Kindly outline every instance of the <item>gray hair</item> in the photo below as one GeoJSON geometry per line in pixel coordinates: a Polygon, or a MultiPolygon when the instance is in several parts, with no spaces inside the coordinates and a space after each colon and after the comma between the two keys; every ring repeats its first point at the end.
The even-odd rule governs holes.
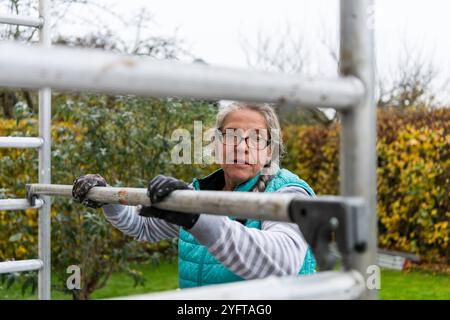
{"type": "MultiPolygon", "coordinates": [[[[273,167],[278,165],[279,161],[285,154],[285,149],[281,133],[281,126],[277,115],[274,109],[268,104],[256,104],[239,102],[235,102],[225,106],[221,107],[216,117],[216,123],[215,125],[218,130],[222,130],[227,117],[230,113],[241,110],[249,110],[256,111],[264,117],[267,129],[271,140],[272,154],[274,157],[266,167],[273,167]]],[[[273,176],[269,174],[262,174],[251,191],[256,192],[263,192],[267,186],[268,183],[273,176]]]]}

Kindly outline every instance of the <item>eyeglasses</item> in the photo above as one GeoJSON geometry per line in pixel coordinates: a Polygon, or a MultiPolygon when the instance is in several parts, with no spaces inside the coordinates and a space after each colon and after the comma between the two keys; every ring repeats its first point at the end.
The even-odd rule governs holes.
{"type": "Polygon", "coordinates": [[[252,149],[263,150],[269,145],[271,140],[265,137],[259,133],[252,131],[250,135],[246,137],[244,137],[237,131],[233,129],[228,129],[224,132],[218,130],[218,137],[220,142],[228,146],[238,146],[244,139],[247,146],[252,149]]]}

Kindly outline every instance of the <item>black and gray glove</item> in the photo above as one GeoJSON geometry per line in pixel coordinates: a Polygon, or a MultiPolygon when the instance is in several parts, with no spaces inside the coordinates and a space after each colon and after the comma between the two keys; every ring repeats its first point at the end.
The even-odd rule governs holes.
{"type": "MultiPolygon", "coordinates": [[[[188,185],[184,182],[175,178],[161,175],[158,175],[149,182],[147,194],[153,204],[157,203],[161,201],[174,190],[182,190],[189,189],[188,185]]],[[[179,225],[187,229],[193,228],[199,217],[199,214],[180,213],[180,212],[159,209],[153,206],[142,206],[139,211],[139,215],[147,217],[153,217],[165,220],[170,223],[179,225]]]]}
{"type": "Polygon", "coordinates": [[[100,203],[86,198],[88,193],[91,188],[101,186],[105,187],[107,184],[106,180],[101,176],[97,174],[89,174],[78,177],[75,181],[72,190],[72,195],[74,200],[88,207],[93,208],[100,208],[107,203],[100,203]]]}

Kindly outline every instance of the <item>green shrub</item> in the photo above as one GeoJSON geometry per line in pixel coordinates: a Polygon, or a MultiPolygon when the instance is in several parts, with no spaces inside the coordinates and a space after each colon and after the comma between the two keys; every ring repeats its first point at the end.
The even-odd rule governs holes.
{"type": "MultiPolygon", "coordinates": [[[[195,120],[201,120],[206,124],[211,123],[216,110],[215,104],[175,99],[141,99],[130,97],[111,97],[88,95],[66,97],[55,95],[52,134],[52,184],[72,184],[77,176],[88,173],[99,173],[113,186],[146,187],[148,180],[158,174],[174,175],[187,181],[209,170],[200,166],[181,165],[175,166],[171,164],[170,149],[175,142],[170,140],[172,131],[179,127],[189,129],[195,120]]],[[[60,281],[57,286],[64,291],[67,266],[74,264],[82,266],[82,291],[73,293],[75,298],[87,299],[93,291],[104,286],[112,272],[120,270],[127,272],[139,284],[141,280],[139,273],[129,267],[129,261],[143,258],[158,261],[159,256],[153,247],[133,241],[116,230],[102,217],[97,214],[102,211],[85,208],[69,199],[54,198],[52,209],[52,266],[60,281]]],[[[37,210],[28,210],[21,212],[0,212],[0,260],[36,258],[37,254],[37,210]]],[[[4,188],[0,197],[24,198],[25,184],[37,182],[37,150],[2,149],[0,153],[0,185],[4,188]]],[[[37,136],[37,123],[31,114],[23,114],[30,118],[19,120],[0,120],[0,136],[37,136]]],[[[176,246],[174,242],[167,242],[169,246],[176,246]]],[[[174,251],[163,249],[169,254],[174,251]]]]}
{"type": "MultiPolygon", "coordinates": [[[[450,109],[443,108],[434,110],[418,109],[397,110],[393,109],[378,110],[378,136],[377,145],[378,163],[377,174],[379,247],[417,253],[425,260],[431,262],[449,262],[450,212],[450,155],[450,109]]],[[[289,126],[284,130],[288,153],[284,163],[287,168],[292,170],[309,183],[318,194],[338,194],[339,186],[338,154],[339,146],[339,124],[328,127],[318,126],[289,126]]]]}

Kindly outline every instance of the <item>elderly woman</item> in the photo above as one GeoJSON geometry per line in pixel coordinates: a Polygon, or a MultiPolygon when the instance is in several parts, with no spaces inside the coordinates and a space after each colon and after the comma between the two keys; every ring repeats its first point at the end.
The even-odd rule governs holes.
{"type": "MultiPolygon", "coordinates": [[[[101,176],[90,174],[78,178],[75,182],[72,191],[74,199],[90,207],[102,207],[107,220],[115,227],[138,240],[153,242],[168,238],[179,237],[179,288],[199,286],[275,276],[298,275],[315,273],[315,260],[297,225],[281,222],[234,219],[230,211],[230,217],[204,214],[188,214],[162,210],[155,207],[141,207],[96,203],[86,198],[89,189],[95,186],[107,186],[106,182],[101,176]]],[[[216,150],[220,150],[227,161],[221,161],[221,168],[205,177],[195,180],[189,185],[175,178],[159,175],[149,182],[148,194],[153,204],[160,201],[174,190],[181,189],[237,191],[244,192],[287,192],[306,197],[314,196],[313,190],[296,175],[285,169],[280,169],[273,160],[275,148],[283,149],[281,135],[272,136],[271,133],[280,131],[280,125],[274,110],[269,106],[238,103],[234,103],[219,110],[216,122],[218,136],[216,150]]]]}

